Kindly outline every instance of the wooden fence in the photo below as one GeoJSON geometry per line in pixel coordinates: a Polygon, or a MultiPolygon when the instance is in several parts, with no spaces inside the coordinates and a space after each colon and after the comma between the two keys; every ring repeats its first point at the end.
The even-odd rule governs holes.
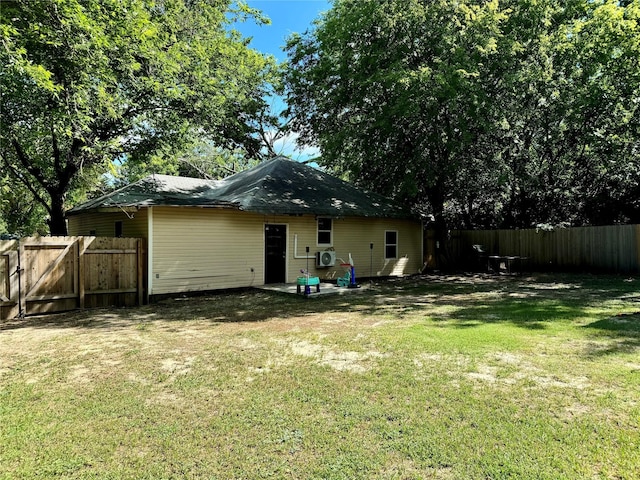
{"type": "Polygon", "coordinates": [[[28,315],[72,310],[77,308],[111,306],[127,306],[144,303],[144,291],[145,254],[143,239],[130,238],[73,237],[31,237],[18,240],[0,241],[0,320],[14,317],[19,314],[28,315]]]}
{"type": "Polygon", "coordinates": [[[561,228],[547,231],[539,229],[479,231],[451,231],[449,250],[451,258],[457,266],[463,268],[473,262],[473,252],[472,245],[477,244],[484,245],[489,254],[528,257],[528,268],[539,271],[549,270],[624,273],[640,273],[640,225],[620,225],[616,226],[561,228]]]}

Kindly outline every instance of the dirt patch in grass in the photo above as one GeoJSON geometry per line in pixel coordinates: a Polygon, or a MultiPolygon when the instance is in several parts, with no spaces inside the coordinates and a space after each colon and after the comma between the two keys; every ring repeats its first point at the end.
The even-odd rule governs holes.
{"type": "Polygon", "coordinates": [[[319,365],[329,367],[338,371],[348,371],[354,373],[363,373],[372,368],[375,364],[375,359],[380,359],[385,357],[386,355],[376,351],[368,351],[362,352],[337,350],[331,347],[320,344],[316,344],[306,341],[293,341],[287,345],[295,355],[300,355],[309,358],[319,365]]]}

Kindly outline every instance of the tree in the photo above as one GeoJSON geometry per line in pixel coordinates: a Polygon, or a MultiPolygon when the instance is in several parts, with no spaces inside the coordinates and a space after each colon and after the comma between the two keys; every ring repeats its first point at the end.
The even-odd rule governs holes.
{"type": "MultiPolygon", "coordinates": [[[[633,192],[638,180],[640,131],[638,127],[640,90],[638,1],[624,8],[611,1],[595,2],[576,0],[569,2],[536,1],[505,4],[511,9],[508,19],[503,25],[503,44],[498,46],[504,73],[488,85],[494,113],[488,120],[495,126],[489,130],[482,151],[485,160],[494,166],[493,181],[501,190],[489,196],[494,211],[492,227],[513,228],[544,224],[590,224],[613,223],[633,219],[633,192]]],[[[475,225],[486,226],[481,216],[475,225]]],[[[635,201],[635,216],[639,212],[635,201]]]]}
{"type": "Polygon", "coordinates": [[[113,164],[113,173],[104,180],[109,184],[98,186],[100,196],[107,189],[135,181],[151,173],[185,176],[208,179],[218,179],[252,167],[260,162],[281,154],[276,145],[285,134],[285,124],[273,99],[281,93],[281,79],[282,73],[279,65],[269,64],[269,82],[264,85],[263,105],[253,118],[248,119],[253,136],[249,146],[240,144],[233,148],[221,146],[204,135],[202,131],[197,131],[185,138],[180,147],[161,148],[142,159],[125,158],[113,164]]]}
{"type": "Polygon", "coordinates": [[[435,226],[442,241],[445,233],[445,204],[449,199],[452,185],[468,150],[487,127],[483,120],[489,101],[478,80],[486,75],[485,67],[496,52],[497,39],[504,16],[496,2],[480,2],[437,0],[426,2],[417,0],[373,1],[341,0],[305,35],[292,37],[287,45],[290,67],[286,80],[292,125],[305,141],[320,145],[323,163],[341,172],[348,172],[352,181],[408,202],[419,208],[429,207],[435,219],[435,226]]]}
{"type": "Polygon", "coordinates": [[[241,150],[233,151],[219,147],[209,140],[201,138],[193,140],[185,145],[183,150],[179,151],[173,149],[166,151],[159,151],[142,162],[125,162],[116,167],[114,187],[118,188],[126,184],[137,180],[151,173],[182,176],[207,179],[219,179],[229,175],[250,168],[260,161],[254,157],[248,157],[245,152],[241,150]]]}
{"type": "Polygon", "coordinates": [[[579,67],[573,69],[571,79],[575,85],[573,118],[587,125],[583,132],[577,132],[583,144],[577,143],[575,163],[579,168],[575,169],[575,183],[580,189],[584,220],[589,223],[598,224],[625,222],[640,223],[640,0],[623,2],[605,1],[595,5],[588,2],[589,14],[575,24],[574,33],[575,57],[580,59],[579,67]]]}
{"type": "Polygon", "coordinates": [[[581,224],[618,221],[638,217],[638,200],[629,209],[629,200],[637,198],[640,160],[639,1],[535,0],[478,1],[424,0],[369,1],[340,0],[306,33],[288,41],[289,67],[286,82],[293,126],[307,142],[319,145],[325,165],[350,175],[352,180],[412,204],[418,210],[433,213],[441,241],[448,225],[471,227],[527,227],[544,222],[581,224]]]}
{"type": "Polygon", "coordinates": [[[221,148],[240,148],[252,153],[260,148],[254,126],[266,104],[262,98],[274,61],[246,47],[248,43],[229,27],[232,16],[250,17],[257,13],[240,3],[235,6],[228,0],[49,0],[4,1],[0,14],[0,56],[3,65],[0,93],[2,97],[2,128],[0,132],[0,152],[5,168],[47,209],[51,234],[66,234],[65,207],[68,195],[79,183],[98,177],[114,159],[143,160],[159,150],[169,151],[179,148],[194,135],[205,136],[221,148]]]}

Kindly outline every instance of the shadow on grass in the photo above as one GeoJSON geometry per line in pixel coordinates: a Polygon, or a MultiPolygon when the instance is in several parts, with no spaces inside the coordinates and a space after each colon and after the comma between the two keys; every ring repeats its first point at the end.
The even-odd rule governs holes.
{"type": "Polygon", "coordinates": [[[640,312],[633,313],[621,314],[594,322],[584,327],[587,328],[592,328],[601,330],[621,335],[629,334],[636,336],[640,336],[640,312]]]}
{"type": "Polygon", "coordinates": [[[191,296],[180,295],[143,306],[128,308],[98,308],[18,318],[0,323],[0,331],[24,328],[63,328],[116,329],[160,321],[182,323],[197,320],[204,320],[214,324],[221,323],[260,322],[267,321],[275,316],[284,317],[299,315],[300,311],[296,306],[296,302],[284,296],[262,292],[251,289],[244,289],[218,293],[198,294],[191,296]]]}
{"type": "MultiPolygon", "coordinates": [[[[434,321],[445,321],[451,326],[458,328],[468,328],[488,324],[508,323],[518,327],[530,330],[545,330],[554,322],[570,322],[584,315],[586,306],[576,305],[567,305],[555,299],[534,298],[520,299],[503,298],[494,299],[461,301],[456,301],[456,310],[446,315],[434,316],[434,321]]],[[[438,304],[447,305],[439,301],[438,304]]]]}
{"type": "Polygon", "coordinates": [[[596,337],[611,339],[612,342],[602,345],[595,345],[590,348],[588,354],[595,356],[603,356],[620,353],[633,353],[640,350],[640,312],[634,312],[636,313],[622,314],[596,321],[584,326],[585,329],[590,329],[596,337]]]}
{"type": "MultiPolygon", "coordinates": [[[[550,322],[560,320],[571,321],[584,315],[587,308],[605,299],[618,298],[629,294],[634,287],[608,278],[571,276],[505,277],[481,275],[433,276],[429,275],[375,282],[369,289],[346,295],[330,295],[309,299],[294,295],[248,289],[184,296],[180,295],[149,305],[133,308],[104,308],[55,314],[0,322],[0,331],[22,328],[95,328],[116,329],[158,321],[173,322],[205,321],[214,324],[256,322],[316,315],[355,312],[370,316],[393,316],[399,319],[428,318],[437,321],[447,321],[447,325],[459,328],[472,328],[482,324],[504,322],[533,330],[545,329],[550,322]]],[[[621,327],[604,322],[596,328],[613,330],[617,336],[621,327]]]]}

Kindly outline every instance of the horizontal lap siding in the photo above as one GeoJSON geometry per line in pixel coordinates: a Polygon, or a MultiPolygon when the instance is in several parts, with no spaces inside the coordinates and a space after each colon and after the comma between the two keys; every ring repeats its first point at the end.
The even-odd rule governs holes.
{"type": "MultiPolygon", "coordinates": [[[[315,259],[309,259],[309,267],[310,273],[326,280],[332,280],[343,275],[347,270],[339,265],[342,261],[348,262],[350,252],[356,268],[356,277],[403,275],[417,273],[422,265],[422,228],[420,223],[403,220],[346,217],[332,220],[333,242],[332,247],[336,253],[336,267],[315,268],[315,259]],[[385,233],[388,229],[398,231],[398,259],[385,259],[385,233]],[[370,243],[375,245],[372,253],[370,243]]],[[[300,274],[300,270],[306,268],[306,259],[296,259],[294,255],[306,256],[305,247],[310,246],[310,256],[331,247],[317,245],[317,222],[314,216],[288,218],[290,247],[289,252],[288,281],[292,282],[300,274]],[[293,251],[295,244],[295,234],[298,238],[297,253],[293,251]]]]}
{"type": "Polygon", "coordinates": [[[153,208],[153,225],[152,294],[161,294],[191,291],[199,291],[260,285],[264,283],[263,240],[263,225],[262,216],[236,211],[192,208],[153,208]]]}
{"type": "Polygon", "coordinates": [[[308,264],[310,275],[317,276],[315,265],[315,253],[319,249],[316,245],[317,223],[314,216],[290,217],[270,217],[267,217],[270,223],[283,224],[288,225],[287,234],[288,243],[287,248],[287,281],[291,283],[295,281],[297,277],[302,275],[301,270],[306,270],[308,264]],[[295,257],[303,257],[307,255],[306,249],[309,245],[309,256],[314,256],[308,259],[295,257]],[[296,236],[297,238],[297,251],[296,248],[296,236]]]}
{"type": "MultiPolygon", "coordinates": [[[[315,268],[315,258],[305,259],[305,247],[310,246],[310,257],[328,247],[317,245],[317,222],[315,216],[284,216],[262,215],[229,210],[155,207],[152,216],[153,225],[152,295],[264,285],[264,224],[279,224],[287,226],[287,282],[293,282],[308,265],[311,274],[329,280],[344,274],[345,269],[339,266],[340,259],[334,268],[315,268]]],[[[350,252],[354,260],[357,276],[370,276],[370,243],[374,242],[373,259],[373,276],[384,276],[417,273],[422,264],[422,229],[420,223],[402,220],[345,218],[333,220],[333,246],[337,257],[347,261],[350,252]],[[398,230],[398,259],[384,260],[384,236],[386,230],[398,230]]]]}
{"type": "Polygon", "coordinates": [[[356,268],[356,277],[373,276],[394,276],[418,273],[422,265],[422,228],[420,223],[401,220],[356,218],[339,220],[335,221],[335,237],[337,242],[336,249],[337,256],[347,260],[350,252],[356,268]],[[385,259],[385,234],[387,230],[398,231],[397,259],[385,259]],[[375,244],[372,252],[370,248],[370,243],[375,244]]]}
{"type": "Polygon", "coordinates": [[[68,221],[68,225],[69,235],[78,236],[85,235],[83,236],[115,237],[115,223],[122,220],[123,230],[122,237],[135,238],[148,238],[147,225],[147,209],[143,209],[133,213],[117,212],[96,212],[84,213],[69,216],[68,221]]]}

